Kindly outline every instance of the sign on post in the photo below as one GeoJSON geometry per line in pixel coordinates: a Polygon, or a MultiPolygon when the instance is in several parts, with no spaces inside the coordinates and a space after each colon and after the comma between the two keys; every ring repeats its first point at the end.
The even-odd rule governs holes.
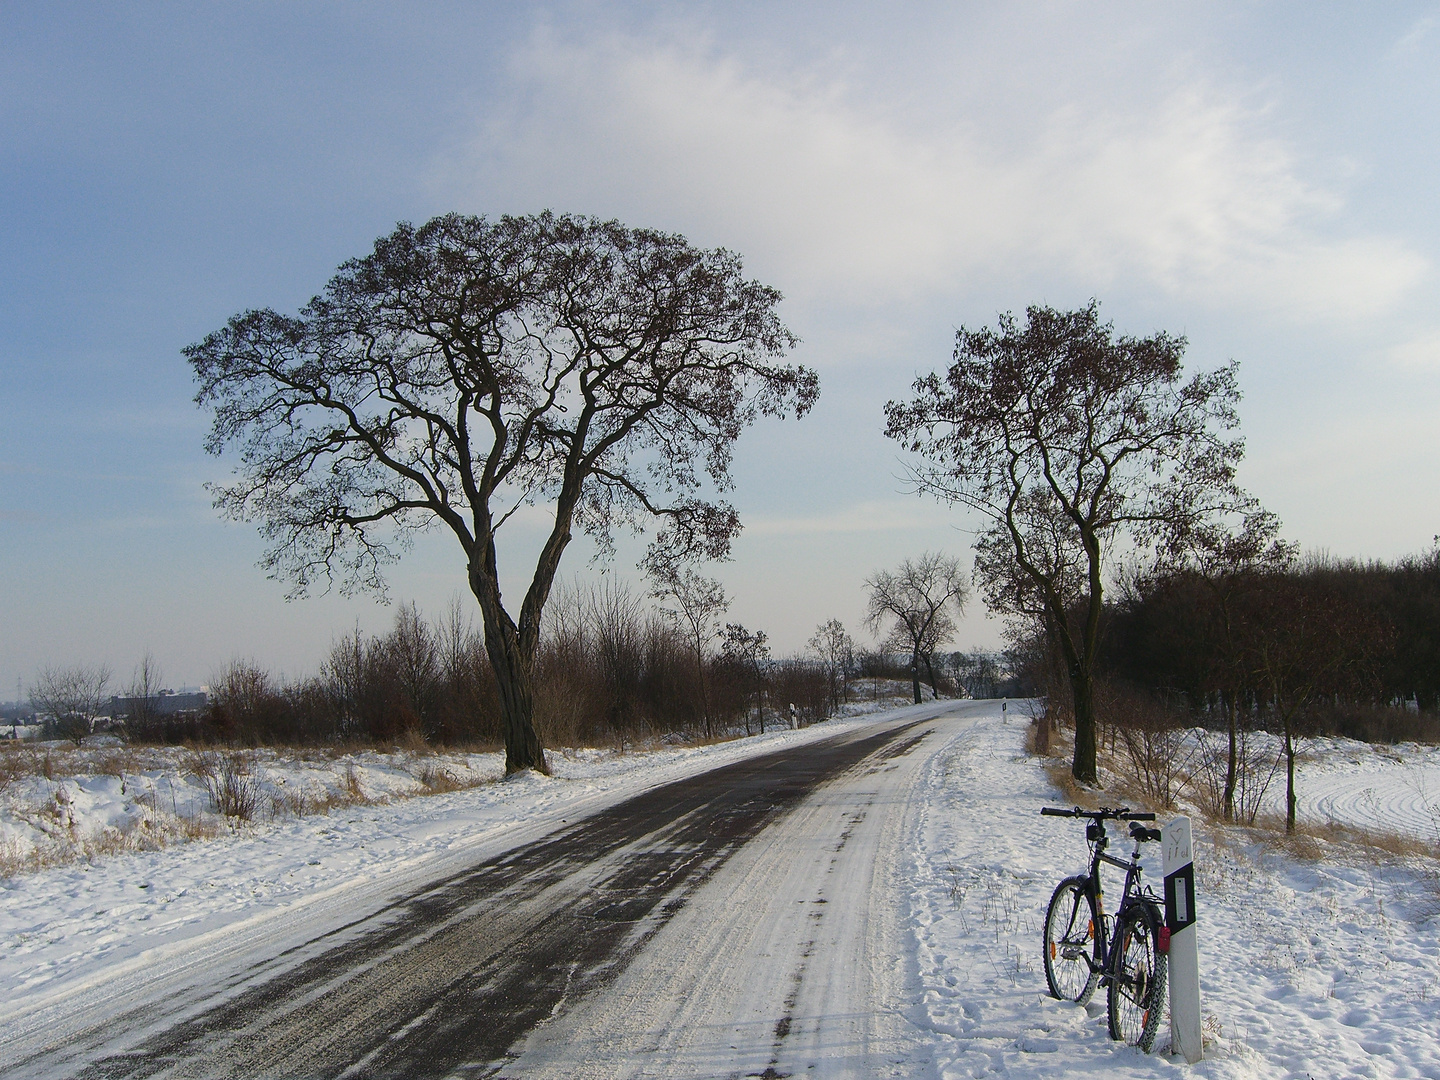
{"type": "Polygon", "coordinates": [[[1172,1052],[1182,1054],[1188,1063],[1198,1062],[1202,1055],[1202,1030],[1196,928],[1195,891],[1190,820],[1182,815],[1162,827],[1162,843],[1166,925],[1170,930],[1169,953],[1169,973],[1172,1052]]]}

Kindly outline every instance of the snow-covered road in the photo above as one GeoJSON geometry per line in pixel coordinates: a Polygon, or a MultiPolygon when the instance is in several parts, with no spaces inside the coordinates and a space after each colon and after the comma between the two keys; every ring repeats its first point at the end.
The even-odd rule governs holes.
{"type": "MultiPolygon", "coordinates": [[[[560,779],[534,778],[247,828],[218,839],[22,875],[0,882],[0,1076],[184,1076],[839,1077],[844,1076],[1161,1078],[1186,1067],[1109,1041],[1100,1002],[1085,1008],[1046,997],[1038,953],[1039,921],[1053,883],[1085,861],[1084,833],[1035,814],[1057,798],[1041,763],[1023,753],[1025,723],[993,702],[943,702],[720,745],[621,757],[585,753],[556,761],[560,779]]],[[[1185,1074],[1215,1080],[1440,1077],[1440,875],[1427,857],[1392,858],[1314,838],[1290,853],[1266,833],[1196,827],[1206,1059],[1185,1074]]],[[[1315,806],[1385,808],[1425,794],[1435,755],[1423,748],[1381,750],[1340,743],[1306,765],[1303,794],[1315,806]]],[[[1412,832],[1429,838],[1434,820],[1417,810],[1412,832]]]]}
{"type": "MultiPolygon", "coordinates": [[[[885,833],[861,826],[914,744],[916,724],[948,705],[900,711],[882,723],[841,728],[828,738],[802,740],[597,807],[594,797],[570,805],[587,815],[538,838],[533,827],[505,829],[508,849],[398,898],[393,893],[404,872],[381,886],[352,883],[346,904],[265,912],[249,934],[243,925],[191,940],[183,954],[141,955],[94,983],[20,1015],[0,1048],[12,1072],[26,1076],[490,1075],[513,1055],[512,1046],[533,1029],[548,1031],[606,993],[616,976],[659,985],[652,1028],[667,1027],[666,1005],[714,992],[732,1003],[753,996],[760,969],[776,990],[761,1007],[771,1037],[753,1045],[750,1031],[722,1036],[745,1062],[795,1029],[796,1045],[818,1032],[793,1013],[808,954],[827,951],[809,927],[825,919],[824,866],[804,875],[784,842],[749,846],[757,836],[797,834],[789,846],[816,855],[816,844],[835,849],[836,880],[854,885],[874,868],[876,840],[855,844],[856,856],[839,859],[850,837],[885,833]],[[737,958],[715,913],[724,911],[737,931],[758,926],[773,944],[743,942],[750,967],[739,963],[727,988],[711,972],[691,987],[675,977],[677,936],[664,934],[678,915],[690,921],[693,908],[712,932],[712,963],[737,958]],[[839,778],[852,809],[810,801],[815,789],[839,778]],[[753,878],[766,865],[782,870],[771,888],[753,878]]],[[[815,957],[824,1004],[849,1017],[869,1017],[871,980],[862,973],[849,981],[867,995],[851,1003],[831,971],[848,970],[851,956],[815,957]]],[[[871,892],[864,881],[836,907],[840,943],[868,942],[863,911],[871,892]]],[[[704,1074],[733,1072],[709,1048],[704,1074]]],[[[888,826],[892,841],[902,832],[898,818],[888,826]]],[[[668,1055],[630,1057],[663,1064],[668,1055]]],[[[851,1020],[854,1038],[871,1038],[851,1020]]],[[[717,998],[715,1016],[729,1016],[717,998]]]]}

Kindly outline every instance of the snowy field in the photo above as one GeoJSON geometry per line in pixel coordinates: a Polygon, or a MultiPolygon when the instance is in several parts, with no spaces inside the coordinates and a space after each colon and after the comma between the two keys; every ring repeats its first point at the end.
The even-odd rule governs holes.
{"type": "MultiPolygon", "coordinates": [[[[1085,868],[1083,823],[1037,817],[1037,806],[1058,801],[1041,768],[1023,755],[1023,727],[990,721],[960,736],[930,761],[910,902],[918,980],[924,993],[911,1018],[936,1040],[936,1076],[947,1077],[1146,1077],[1190,1074],[1218,1078],[1440,1077],[1440,890],[1433,861],[1403,862],[1312,841],[1320,861],[1294,859],[1254,832],[1220,833],[1197,823],[1196,859],[1206,1060],[1191,1068],[1161,1052],[1169,1034],[1165,1026],[1152,1056],[1113,1044],[1107,1037],[1102,994],[1086,1008],[1047,998],[1038,944],[1045,905],[1056,880],[1085,868]]],[[[1415,788],[1434,780],[1434,750],[1412,747],[1399,752],[1331,741],[1323,761],[1306,761],[1299,782],[1308,816],[1388,829],[1412,826],[1422,838],[1432,836],[1430,816],[1416,809],[1415,788]]],[[[1158,845],[1146,845],[1147,878],[1159,885],[1158,845]]]]}
{"type": "MultiPolygon", "coordinates": [[[[1304,741],[1297,769],[1297,789],[1301,818],[1320,824],[1330,821],[1388,832],[1400,832],[1440,846],[1440,747],[1411,743],[1378,747],[1346,739],[1326,738],[1304,741]]],[[[1277,777],[1267,802],[1275,813],[1284,813],[1284,772],[1277,777]]]]}
{"type": "MultiPolygon", "coordinates": [[[[1038,947],[1040,919],[1055,881],[1083,868],[1086,850],[1079,825],[1038,817],[1038,806],[1060,802],[1039,764],[1023,755],[1024,720],[1002,718],[998,702],[974,720],[941,723],[921,745],[904,853],[873,905],[892,912],[904,929],[906,1059],[934,1077],[1193,1076],[1235,1078],[1440,1077],[1440,891],[1433,865],[1309,840],[1320,860],[1296,858],[1259,833],[1197,831],[1203,1005],[1209,1041],[1206,1060],[1193,1068],[1109,1042],[1100,995],[1088,1009],[1047,998],[1038,947]]],[[[266,798],[299,791],[329,813],[277,816],[156,850],[123,851],[0,880],[0,979],[7,1011],[0,1019],[0,1072],[8,1044],[60,1016],[114,1007],[115,986],[144,986],[202,957],[219,972],[377,907],[385,898],[537,836],[645,788],[754,754],[873,722],[864,717],[718,745],[622,755],[597,750],[554,756],[555,778],[526,777],[413,798],[425,768],[444,770],[455,784],[488,779],[500,766],[487,755],[406,760],[389,754],[298,764],[273,758],[260,763],[266,798]],[[389,793],[388,802],[345,801],[357,786],[368,800],[389,793]]],[[[1313,746],[1299,776],[1303,815],[1434,838],[1431,793],[1440,793],[1440,761],[1431,747],[1378,748],[1329,740],[1313,746]]],[[[123,814],[168,813],[181,820],[208,796],[205,777],[157,768],[47,783],[67,788],[54,815],[71,814],[78,830],[125,826],[123,814]]],[[[0,798],[33,806],[32,780],[16,780],[0,798]]],[[[12,844],[28,825],[13,815],[0,820],[12,844]]],[[[1150,850],[1147,874],[1158,880],[1158,851],[1150,850]]]]}

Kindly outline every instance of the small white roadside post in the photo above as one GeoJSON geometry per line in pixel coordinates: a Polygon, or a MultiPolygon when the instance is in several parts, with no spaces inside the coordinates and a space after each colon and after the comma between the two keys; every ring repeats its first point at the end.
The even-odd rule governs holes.
{"type": "Polygon", "coordinates": [[[1197,1063],[1201,1058],[1203,1049],[1196,927],[1194,873],[1190,821],[1182,815],[1162,827],[1162,841],[1166,926],[1170,929],[1169,952],[1169,981],[1172,1052],[1182,1054],[1188,1063],[1197,1063]]]}

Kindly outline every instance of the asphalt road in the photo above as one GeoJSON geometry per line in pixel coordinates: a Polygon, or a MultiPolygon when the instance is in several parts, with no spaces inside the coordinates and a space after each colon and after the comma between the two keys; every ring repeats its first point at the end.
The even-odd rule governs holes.
{"type": "MultiPolygon", "coordinates": [[[[678,953],[648,948],[747,844],[803,805],[815,806],[816,792],[839,780],[875,774],[910,751],[933,728],[911,718],[768,754],[646,791],[520,849],[495,857],[401,899],[366,919],[263,963],[184,1008],[144,1008],[116,1018],[82,1045],[49,1049],[44,1057],[15,1063],[19,1074],[94,1077],[452,1077],[528,1075],[534,1070],[577,1075],[564,1050],[581,1045],[554,1037],[566,1017],[593,1011],[619,980],[655,987],[654,957],[678,953]]],[[[792,993],[766,1023],[764,1046],[746,1051],[770,1055],[763,1074],[775,1077],[798,998],[792,993]]],[[[774,980],[781,993],[817,945],[813,935],[781,946],[774,980]]],[[[815,828],[834,822],[841,849],[864,817],[834,807],[815,828]]],[[[654,1068],[687,1076],[716,1067],[667,1057],[654,1068]]],[[[608,1052],[633,1064],[641,1049],[611,1041],[608,1052]]],[[[684,990],[661,994],[674,1010],[684,990]]]]}

